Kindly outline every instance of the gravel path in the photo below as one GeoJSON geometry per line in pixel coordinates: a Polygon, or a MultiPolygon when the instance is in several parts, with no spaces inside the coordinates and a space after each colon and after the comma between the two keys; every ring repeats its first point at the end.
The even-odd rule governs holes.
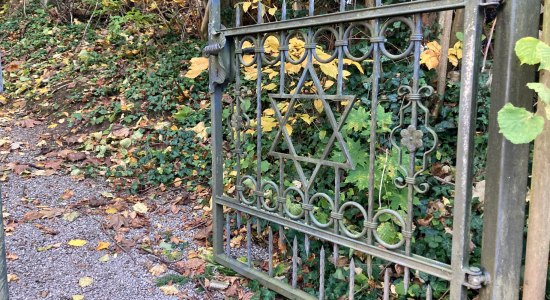
{"type": "MultiPolygon", "coordinates": [[[[76,180],[61,170],[52,175],[40,176],[19,176],[12,172],[1,182],[5,221],[7,225],[6,247],[8,254],[8,272],[12,280],[9,285],[11,299],[73,299],[74,295],[82,295],[86,299],[116,299],[120,300],[153,299],[204,299],[205,295],[196,283],[191,282],[178,287],[179,293],[175,296],[166,296],[155,284],[154,277],[149,270],[160,262],[155,257],[134,247],[122,251],[116,244],[130,243],[141,245],[150,240],[157,241],[161,235],[171,232],[171,236],[188,244],[182,252],[183,263],[191,252],[201,251],[192,238],[197,230],[184,230],[185,223],[202,214],[202,210],[194,210],[191,203],[177,205],[177,210],[160,213],[150,212],[145,214],[150,226],[117,231],[102,228],[107,216],[101,208],[88,205],[90,201],[106,198],[101,194],[114,193],[105,182],[98,180],[76,180]],[[71,247],[67,242],[78,239],[88,241],[83,247],[71,247]],[[82,287],[78,280],[88,276],[94,280],[90,285],[82,287]],[[54,216],[35,218],[32,213],[48,211],[54,216]],[[107,249],[95,250],[101,241],[111,243],[107,249]],[[71,213],[77,217],[72,220],[71,213]]],[[[45,125],[37,125],[31,128],[24,128],[5,122],[0,125],[0,139],[9,140],[11,149],[4,148],[0,169],[5,169],[9,163],[35,164],[41,160],[38,144],[44,137],[48,137],[45,125]]],[[[224,299],[220,293],[210,293],[213,299],[224,299]]],[[[158,248],[158,244],[152,243],[151,248],[158,248]]]]}

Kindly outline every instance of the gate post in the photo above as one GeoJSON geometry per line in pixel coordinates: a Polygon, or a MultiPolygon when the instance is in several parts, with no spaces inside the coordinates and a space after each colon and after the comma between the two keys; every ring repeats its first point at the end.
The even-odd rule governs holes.
{"type": "MultiPolygon", "coordinates": [[[[213,251],[215,256],[223,253],[223,229],[224,225],[223,216],[223,206],[217,203],[216,199],[223,194],[223,168],[222,145],[222,96],[223,88],[221,84],[217,84],[213,82],[213,78],[216,78],[218,70],[217,65],[217,55],[209,55],[209,78],[211,98],[211,136],[212,158],[212,179],[211,183],[212,191],[212,197],[211,201],[213,225],[213,251]]],[[[210,0],[209,27],[209,43],[213,42],[215,33],[218,33],[221,27],[220,14],[220,0],[210,0]]]]}
{"type": "Polygon", "coordinates": [[[497,113],[507,102],[532,110],[534,95],[525,85],[529,82],[534,82],[535,72],[533,67],[521,66],[514,50],[516,41],[527,36],[538,36],[540,8],[540,0],[505,0],[499,8],[495,39],[495,50],[489,123],[489,134],[484,217],[481,264],[491,279],[481,291],[481,300],[515,300],[519,298],[519,290],[523,245],[524,216],[527,185],[529,154],[529,144],[515,145],[506,140],[499,132],[497,121],[497,113]]]}

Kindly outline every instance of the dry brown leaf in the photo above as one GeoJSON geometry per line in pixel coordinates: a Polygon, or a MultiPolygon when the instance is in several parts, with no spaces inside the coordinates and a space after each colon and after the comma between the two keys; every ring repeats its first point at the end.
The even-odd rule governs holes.
{"type": "Polygon", "coordinates": [[[32,128],[37,125],[41,124],[42,122],[37,120],[31,119],[22,119],[24,120],[20,120],[18,123],[19,126],[25,128],[32,128]]]}
{"type": "Polygon", "coordinates": [[[154,276],[158,276],[162,274],[167,271],[167,266],[163,264],[158,264],[154,266],[148,271],[154,276]]]}
{"type": "Polygon", "coordinates": [[[69,189],[66,189],[61,196],[62,201],[63,200],[67,200],[73,197],[75,193],[73,193],[75,192],[69,189]]]}

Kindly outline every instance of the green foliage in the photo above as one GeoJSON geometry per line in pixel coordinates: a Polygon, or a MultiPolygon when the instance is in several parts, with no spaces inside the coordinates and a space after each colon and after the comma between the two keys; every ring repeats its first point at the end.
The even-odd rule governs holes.
{"type": "MultiPolygon", "coordinates": [[[[508,103],[498,112],[498,121],[501,133],[512,143],[517,144],[529,143],[535,139],[543,130],[545,122],[545,118],[538,116],[522,107],[516,107],[512,104],[508,103]]],[[[533,65],[540,64],[539,70],[550,70],[550,46],[543,42],[533,37],[527,37],[518,40],[515,47],[515,51],[522,64],[526,64],[533,65]]],[[[534,90],[538,95],[541,101],[540,105],[545,107],[546,120],[550,120],[550,89],[541,83],[529,83],[528,87],[534,90]]]]}

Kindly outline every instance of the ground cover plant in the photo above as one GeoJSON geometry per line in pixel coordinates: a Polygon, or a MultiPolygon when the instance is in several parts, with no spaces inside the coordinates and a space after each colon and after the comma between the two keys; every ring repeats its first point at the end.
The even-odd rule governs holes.
{"type": "MultiPolygon", "coordinates": [[[[200,39],[200,4],[183,1],[110,1],[75,1],[72,8],[54,3],[47,7],[31,1],[24,8],[3,4],[0,13],[0,47],[6,93],[0,94],[0,104],[15,125],[24,128],[44,127],[52,136],[39,141],[38,149],[45,158],[34,162],[11,162],[4,166],[0,180],[7,181],[13,176],[32,178],[62,173],[76,180],[98,179],[105,182],[112,191],[100,205],[106,226],[117,232],[126,228],[148,228],[147,215],[153,211],[167,212],[154,203],[168,204],[170,212],[181,211],[180,204],[188,203],[202,214],[182,225],[188,230],[199,229],[195,240],[203,249],[186,253],[187,242],[168,232],[159,234],[153,241],[137,240],[133,246],[161,258],[158,262],[175,272],[166,275],[161,266],[151,272],[164,295],[183,294],[181,288],[191,279],[197,289],[239,299],[275,299],[277,295],[263,288],[257,282],[247,282],[248,289],[241,288],[247,281],[213,262],[209,253],[211,222],[209,216],[211,162],[207,60],[200,55],[205,42],[200,39]],[[173,202],[161,202],[167,194],[174,197],[173,202]],[[189,14],[190,18],[181,18],[181,14],[189,14]],[[220,280],[223,288],[215,289],[220,280]]],[[[392,183],[399,167],[388,137],[396,122],[401,103],[397,88],[408,82],[412,64],[406,60],[397,62],[383,61],[382,103],[376,112],[369,111],[372,75],[369,66],[347,61],[346,93],[357,95],[360,105],[353,109],[343,131],[346,142],[357,165],[345,178],[342,200],[353,198],[361,204],[367,201],[368,157],[363,146],[368,144],[370,125],[365,122],[373,112],[378,116],[376,150],[376,188],[380,198],[379,208],[388,207],[406,214],[405,194],[392,183]]],[[[416,227],[412,251],[448,264],[451,254],[451,240],[459,82],[450,78],[440,111],[431,122],[441,141],[430,168],[423,175],[432,186],[430,192],[415,199],[414,222],[416,227]]],[[[472,218],[471,264],[478,265],[480,256],[483,204],[483,189],[487,136],[490,76],[488,71],[480,76],[475,162],[476,192],[472,218]]],[[[302,105],[289,124],[295,137],[303,141],[302,153],[316,155],[327,141],[330,129],[317,102],[302,105]]],[[[436,78],[435,66],[441,63],[437,39],[439,29],[434,25],[426,28],[421,79],[425,85],[434,85],[436,78]]],[[[330,264],[327,268],[327,299],[336,299],[347,289],[349,277],[344,267],[330,264]]],[[[356,275],[357,297],[376,300],[380,273],[371,278],[356,275]]],[[[255,132],[251,129],[242,143],[246,154],[240,162],[243,170],[255,172],[255,132]]],[[[391,287],[395,297],[423,297],[419,284],[412,284],[407,291],[397,275],[391,287]]],[[[448,289],[447,283],[423,274],[415,274],[417,282],[430,282],[436,297],[445,299],[448,289]]],[[[302,257],[305,267],[301,275],[305,286],[318,278],[318,260],[302,257]]],[[[278,124],[272,108],[262,110],[262,126],[268,137],[273,138],[278,124]]],[[[255,69],[252,65],[242,73],[244,94],[255,96],[255,69]]],[[[318,64],[326,91],[334,89],[335,66],[318,64]]],[[[225,191],[232,194],[235,187],[233,168],[237,162],[229,155],[225,161],[226,174],[225,191]]],[[[378,232],[390,244],[402,238],[389,219],[378,232]]],[[[389,35],[393,46],[401,49],[408,33],[397,23],[389,35]]],[[[272,67],[262,68],[264,92],[273,90],[278,79],[272,67]]],[[[451,53],[450,62],[456,72],[460,67],[461,51],[459,38],[451,53]]],[[[265,3],[267,18],[277,19],[280,15],[279,3],[265,3]]],[[[274,175],[277,170],[273,161],[266,160],[261,166],[263,172],[274,175]]],[[[1,138],[0,147],[9,153],[18,152],[16,147],[1,138]]],[[[242,111],[253,117],[255,106],[249,101],[243,103],[242,111]]],[[[329,187],[335,178],[327,173],[317,185],[329,187]]],[[[303,43],[296,38],[292,49],[297,57],[304,48],[303,43]]],[[[278,277],[287,274],[286,261],[282,257],[278,277]]],[[[244,246],[245,240],[237,237],[231,242],[234,247],[244,246]]],[[[282,240],[278,251],[283,254],[291,245],[282,240]]],[[[328,212],[319,209],[316,213],[319,220],[328,218],[328,212]]],[[[299,70],[288,69],[288,77],[295,80],[299,70]]],[[[224,110],[226,123],[231,123],[231,108],[224,110]]],[[[259,2],[243,2],[252,12],[259,2]]],[[[323,243],[313,241],[311,250],[318,250],[323,243]]],[[[227,104],[233,100],[230,92],[223,97],[227,104]]],[[[254,239],[265,239],[266,232],[260,232],[254,239]]],[[[121,238],[117,244],[131,243],[128,238],[121,238]]],[[[355,261],[358,268],[364,267],[364,261],[355,261]]],[[[113,241],[111,247],[124,254],[113,241]]],[[[334,159],[342,158],[342,153],[335,152],[334,159]]],[[[328,53],[332,49],[328,46],[320,50],[328,53]]],[[[289,242],[295,233],[287,232],[289,242]]],[[[359,51],[364,45],[358,43],[355,50],[359,51]]],[[[250,117],[251,128],[257,120],[250,117]]],[[[274,53],[279,45],[271,44],[274,53]]],[[[346,257],[345,249],[341,249],[341,256],[346,257]]],[[[400,266],[391,266],[397,273],[400,266]]],[[[38,210],[41,219],[45,212],[38,210]]]]}

